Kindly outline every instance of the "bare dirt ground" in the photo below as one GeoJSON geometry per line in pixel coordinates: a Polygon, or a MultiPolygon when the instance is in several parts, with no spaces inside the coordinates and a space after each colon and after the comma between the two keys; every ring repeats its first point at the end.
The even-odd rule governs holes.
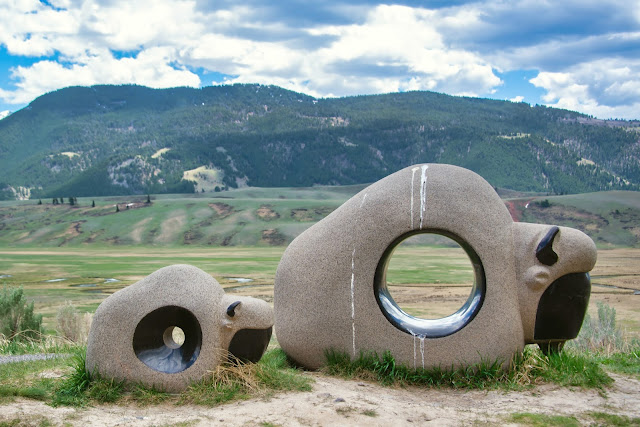
{"type": "Polygon", "coordinates": [[[542,385],[526,391],[511,392],[474,390],[464,391],[445,389],[405,388],[389,388],[366,382],[341,380],[316,373],[306,373],[314,378],[313,391],[286,393],[212,407],[163,405],[146,407],[105,405],[82,409],[64,407],[53,408],[41,402],[23,399],[0,406],[0,420],[5,421],[19,419],[28,424],[82,426],[87,425],[130,426],[186,425],[264,426],[269,425],[298,426],[362,425],[373,426],[420,425],[454,426],[465,425],[515,425],[509,414],[520,413],[573,416],[582,424],[589,424],[589,413],[595,412],[636,417],[640,414],[640,381],[611,374],[616,383],[605,391],[570,389],[552,385],[542,385]]]}

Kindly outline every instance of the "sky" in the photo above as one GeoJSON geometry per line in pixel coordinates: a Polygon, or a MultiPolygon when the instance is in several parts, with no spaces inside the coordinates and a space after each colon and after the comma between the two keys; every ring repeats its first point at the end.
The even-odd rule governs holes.
{"type": "Polygon", "coordinates": [[[428,1],[400,0],[391,3],[363,0],[183,0],[0,0],[0,118],[23,107],[40,95],[69,86],[103,84],[137,84],[157,88],[245,83],[272,84],[317,97],[330,97],[424,90],[456,95],[500,99],[569,109],[602,118],[640,119],[640,0],[600,0],[428,1]]]}

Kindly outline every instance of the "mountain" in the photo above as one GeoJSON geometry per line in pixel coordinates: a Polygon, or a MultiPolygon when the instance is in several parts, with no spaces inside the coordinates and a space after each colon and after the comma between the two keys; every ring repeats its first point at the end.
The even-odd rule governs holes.
{"type": "Polygon", "coordinates": [[[274,86],[242,85],[189,88],[154,89],[126,84],[122,86],[71,87],[43,95],[24,108],[0,120],[0,198],[70,197],[179,192],[213,192],[242,186],[279,187],[370,183],[406,166],[424,162],[450,163],[474,170],[496,187],[559,194],[606,190],[640,190],[640,122],[597,120],[576,112],[505,101],[450,96],[431,92],[412,92],[340,98],[318,99],[274,86]]]}

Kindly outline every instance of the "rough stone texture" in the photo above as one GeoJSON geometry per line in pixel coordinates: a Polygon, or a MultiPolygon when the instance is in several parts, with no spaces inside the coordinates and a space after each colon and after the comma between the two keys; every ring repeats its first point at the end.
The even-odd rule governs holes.
{"type": "Polygon", "coordinates": [[[278,267],[274,289],[275,327],[279,343],[287,354],[300,364],[309,368],[318,368],[324,364],[326,349],[335,349],[356,357],[362,351],[391,352],[397,362],[414,367],[438,367],[465,366],[487,360],[501,360],[506,364],[528,343],[533,342],[533,328],[538,300],[548,285],[556,278],[568,273],[589,271],[595,263],[596,252],[594,243],[580,231],[561,227],[553,247],[562,260],[550,268],[539,263],[535,257],[536,246],[551,226],[514,223],[501,199],[484,179],[469,170],[449,165],[429,164],[409,167],[391,175],[361,191],[328,216],[295,239],[286,250],[278,267]],[[376,270],[399,240],[420,232],[443,232],[455,235],[468,244],[479,256],[486,276],[486,290],[481,307],[471,322],[453,334],[437,338],[415,336],[396,327],[385,317],[375,297],[376,270]]]}
{"type": "Polygon", "coordinates": [[[173,265],[156,271],[144,279],[113,294],[98,307],[93,320],[88,340],[86,366],[90,372],[96,371],[109,378],[141,383],[169,391],[178,391],[184,389],[191,382],[199,379],[227,358],[229,345],[235,333],[242,329],[270,329],[273,324],[273,311],[265,301],[247,297],[226,295],[217,281],[200,269],[187,265],[173,265]],[[134,333],[139,322],[148,314],[155,310],[167,306],[176,306],[186,309],[196,317],[202,332],[202,343],[198,357],[188,369],[175,373],[163,373],[149,367],[136,356],[133,346],[134,333]],[[227,307],[235,301],[241,301],[233,317],[227,316],[227,307]]]}

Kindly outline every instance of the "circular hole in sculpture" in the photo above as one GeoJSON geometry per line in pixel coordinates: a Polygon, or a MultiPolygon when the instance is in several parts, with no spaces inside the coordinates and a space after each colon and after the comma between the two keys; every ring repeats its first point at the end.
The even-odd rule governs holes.
{"type": "Polygon", "coordinates": [[[179,348],[183,345],[185,340],[185,336],[184,332],[180,327],[176,326],[169,326],[165,331],[163,335],[163,340],[166,346],[170,348],[175,349],[179,348]]]}
{"type": "Polygon", "coordinates": [[[148,313],[136,326],[133,339],[133,348],[138,359],[151,369],[165,373],[177,373],[183,371],[193,364],[198,357],[202,343],[202,333],[200,325],[195,316],[187,309],[176,306],[165,306],[148,313]]]}
{"type": "Polygon", "coordinates": [[[485,292],[485,276],[481,261],[475,251],[462,239],[454,234],[442,231],[432,230],[422,233],[410,233],[399,238],[386,250],[377,267],[374,283],[375,294],[379,307],[387,319],[397,328],[417,337],[437,338],[451,335],[470,323],[481,308],[485,292]]]}

